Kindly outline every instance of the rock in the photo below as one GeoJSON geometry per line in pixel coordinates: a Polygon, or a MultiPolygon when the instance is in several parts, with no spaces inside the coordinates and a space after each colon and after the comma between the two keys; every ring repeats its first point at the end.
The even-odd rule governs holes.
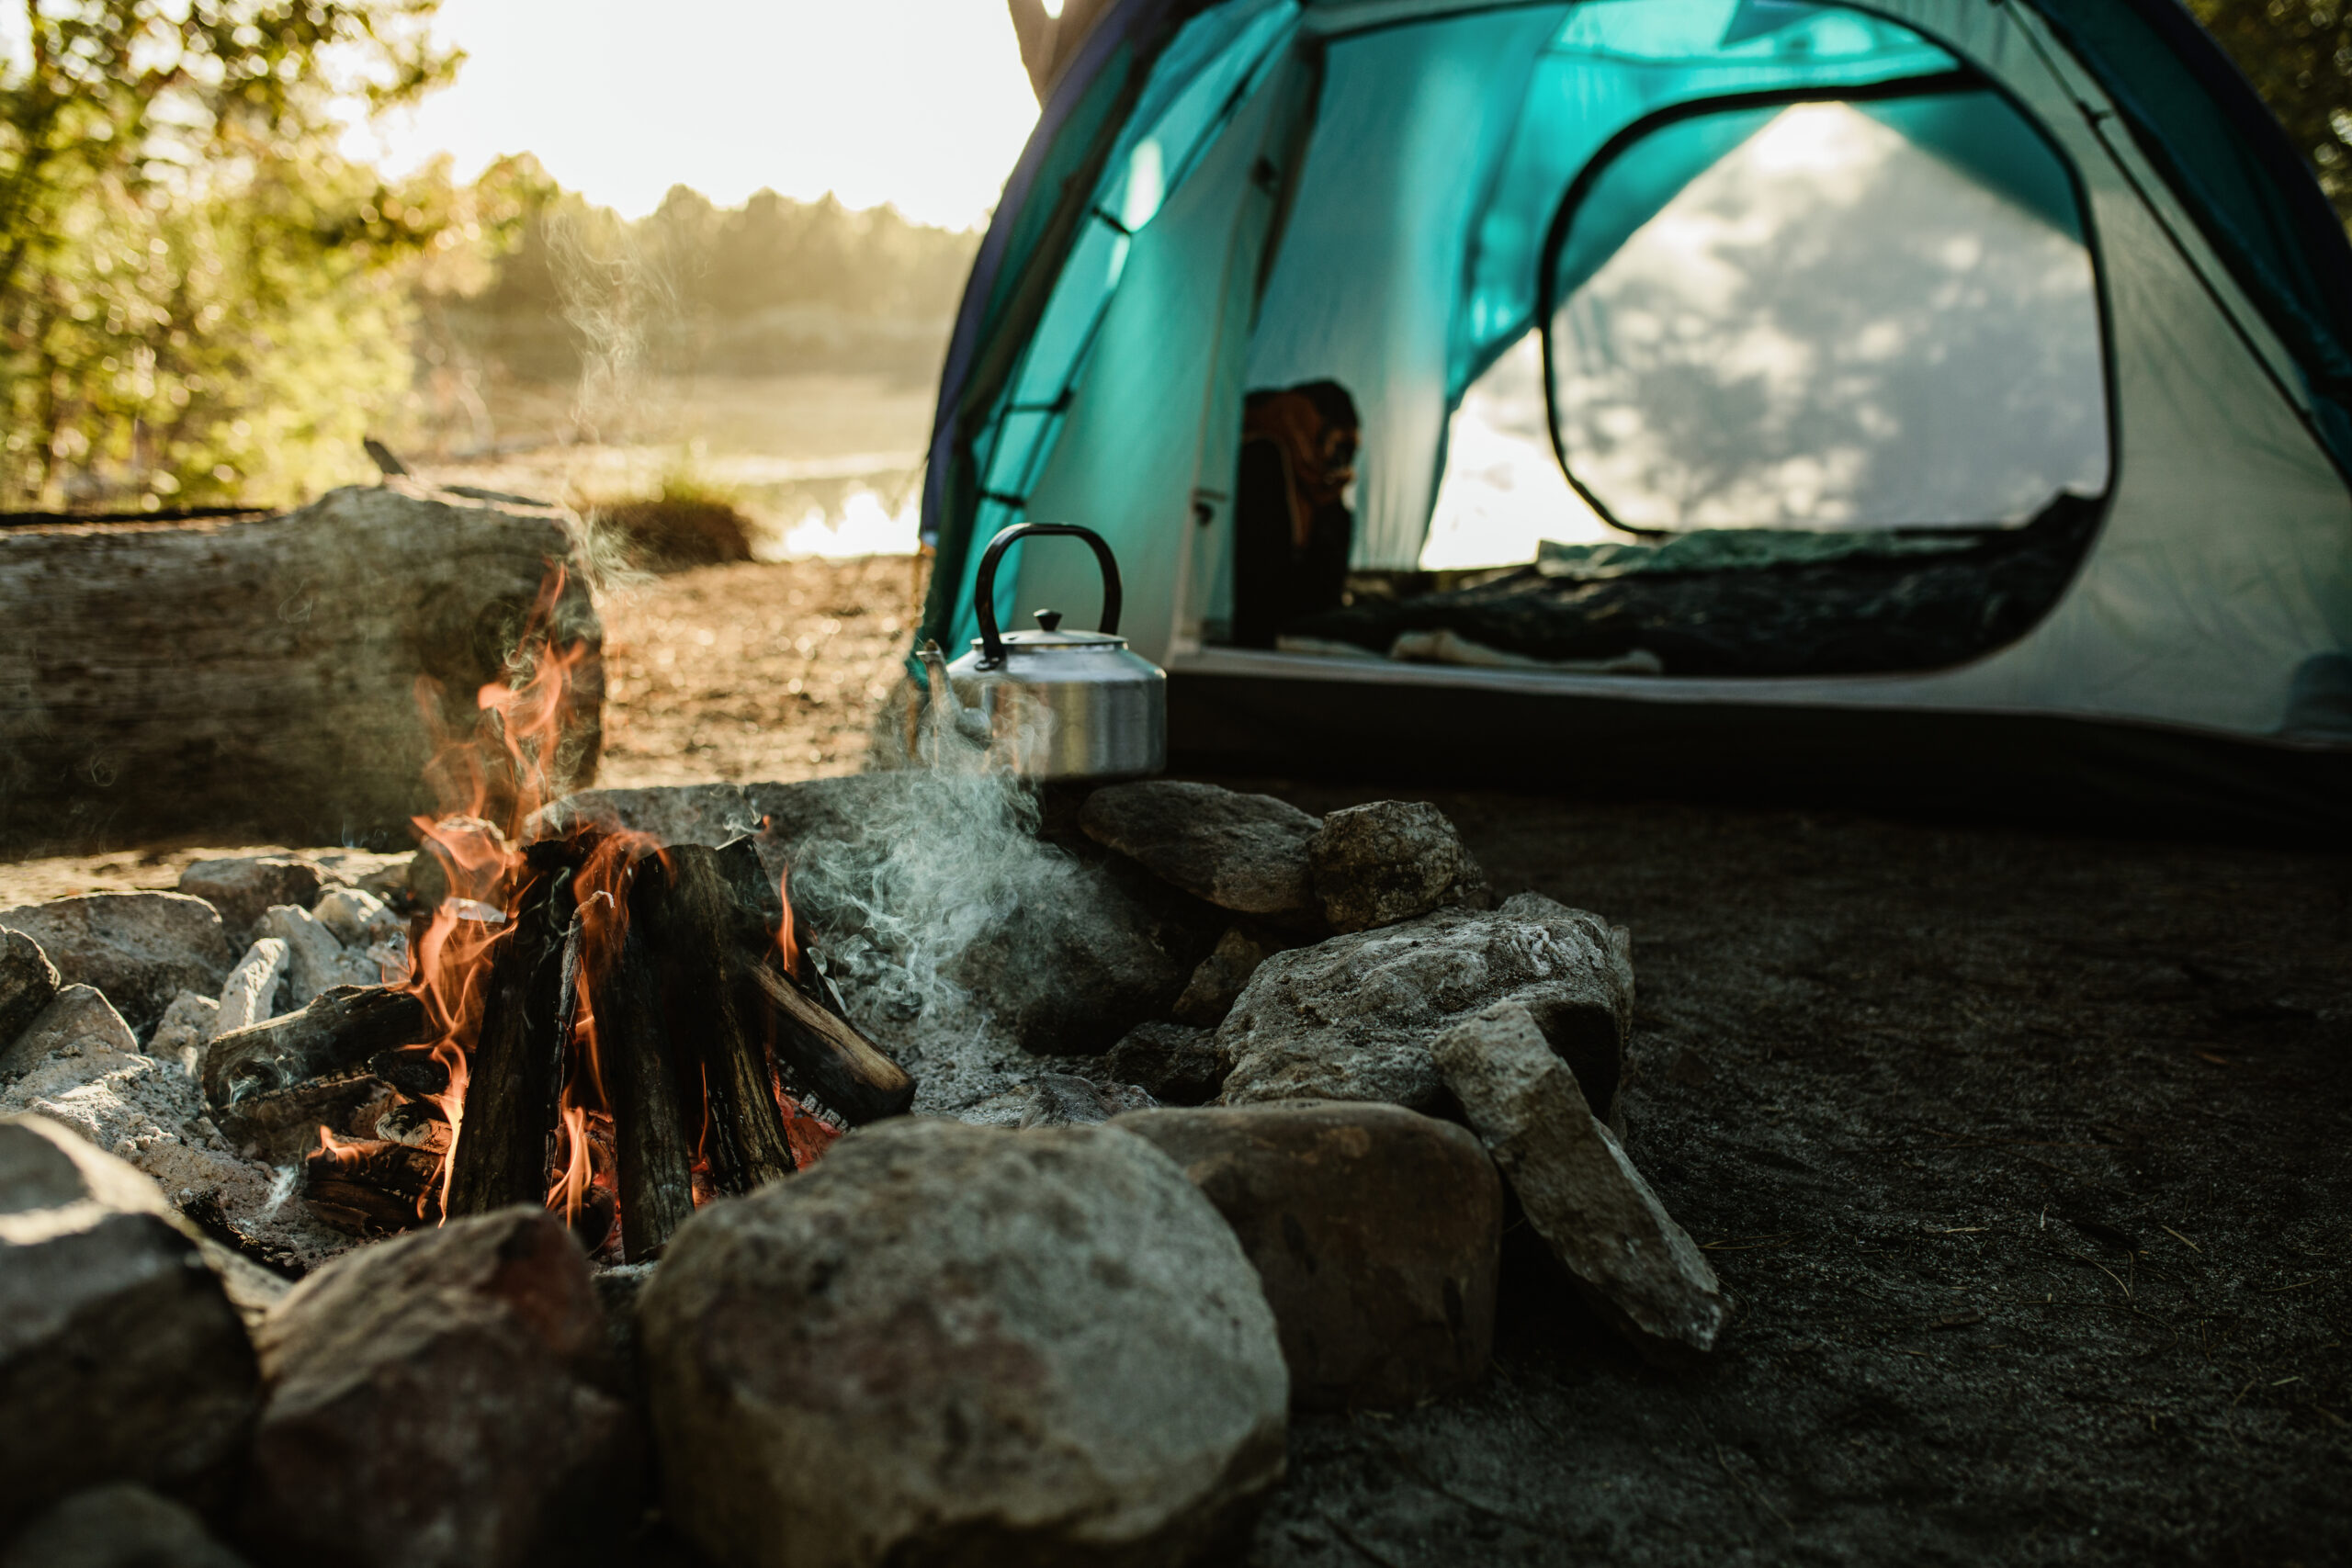
{"type": "Polygon", "coordinates": [[[581,791],[546,806],[526,821],[520,838],[526,843],[566,836],[583,828],[643,832],[664,845],[699,844],[716,847],[760,829],[761,815],[740,784],[715,784],[581,791]]]}
{"type": "Polygon", "coordinates": [[[1176,1023],[1148,1021],[1127,1032],[1101,1060],[1102,1076],[1108,1081],[1138,1086],[1165,1106],[1197,1106],[1216,1098],[1225,1077],[1226,1065],[1215,1047],[1210,1031],[1176,1023]]]}
{"type": "Polygon", "coordinates": [[[1101,1053],[1146,1019],[1165,1016],[1198,964],[1210,939],[1180,910],[1157,903],[1112,867],[1069,863],[1058,868],[1050,894],[1021,900],[955,957],[949,972],[997,1024],[1031,1053],[1053,1055],[1101,1053]]]}
{"type": "Polygon", "coordinates": [[[0,1058],[4,1058],[10,1045],[52,1001],[61,985],[61,976],[34,939],[17,931],[0,931],[0,1058]]]}
{"type": "Polygon", "coordinates": [[[225,938],[232,951],[241,951],[252,942],[254,926],[266,908],[277,905],[312,908],[327,882],[321,865],[306,858],[288,856],[247,856],[194,862],[180,874],[178,892],[204,899],[220,914],[225,938]]]}
{"type": "Polygon", "coordinates": [[[1238,927],[1227,930],[1192,976],[1171,1011],[1178,1022],[1212,1030],[1226,1018],[1256,969],[1274,949],[1238,927]]]}
{"type": "Polygon", "coordinates": [[[547,1556],[570,1537],[594,1538],[633,1516],[626,1406],[607,1390],[606,1328],[585,1259],[559,1217],[532,1207],[458,1221],[347,1254],[305,1279],[269,1316],[257,1337],[266,1394],[239,1515],[240,1537],[266,1559],[496,1568],[547,1556]]]}
{"type": "Polygon", "coordinates": [[[1336,931],[1357,931],[1396,923],[1452,906],[1491,909],[1494,898],[1483,874],[1442,811],[1424,802],[1380,801],[1329,813],[1307,851],[1315,893],[1323,917],[1336,931]]]}
{"type": "Polygon", "coordinates": [[[9,1046],[0,1052],[0,1078],[28,1073],[47,1057],[59,1055],[91,1055],[108,1053],[135,1054],[139,1045],[129,1025],[100,991],[85,984],[64,987],[9,1046]]]}
{"type": "Polygon", "coordinates": [[[277,1001],[286,983],[291,953],[286,940],[266,936],[253,943],[224,983],[220,991],[212,1031],[217,1037],[274,1018],[277,1001]]]}
{"type": "Polygon", "coordinates": [[[206,1496],[241,1451],[256,1404],[254,1358],[237,1314],[199,1253],[195,1237],[150,1179],[43,1117],[0,1117],[0,1539],[67,1492],[110,1480],[136,1480],[180,1495],[206,1496]]]}
{"type": "Polygon", "coordinates": [[[1317,818],[1270,795],[1241,794],[1206,784],[1167,780],[1148,780],[1105,786],[1089,796],[1080,813],[1080,827],[1093,840],[1136,861],[1174,886],[1221,908],[1295,926],[1315,927],[1320,920],[1311,880],[1306,848],[1318,830],[1317,818]]]}
{"type": "Polygon", "coordinates": [[[364,950],[404,932],[405,922],[374,894],[354,887],[335,887],[322,893],[311,912],[347,949],[364,950]]]}
{"type": "Polygon", "coordinates": [[[1518,1000],[1529,1009],[1598,1107],[1613,1108],[1634,998],[1629,939],[1622,929],[1535,894],[1521,894],[1491,913],[1450,908],[1408,922],[1338,937],[1267,959],[1216,1036],[1216,1048],[1233,1066],[1221,1095],[1227,1105],[1298,1098],[1382,1100],[1417,1110],[1443,1109],[1443,1086],[1428,1043],[1453,1022],[1500,1000],[1518,1000]]]}
{"type": "Polygon", "coordinates": [[[218,913],[204,900],[175,893],[145,892],[95,894],[0,912],[0,927],[19,931],[38,942],[64,981],[98,987],[138,1032],[152,1028],[180,989],[214,994],[227,975],[232,956],[218,913]]]}
{"type": "Polygon", "coordinates": [[[204,1046],[213,1035],[220,1009],[217,999],[186,990],[176,996],[148,1042],[146,1055],[178,1065],[193,1077],[198,1070],[204,1046]]]}
{"type": "Polygon", "coordinates": [[[1125,1112],[1150,1109],[1159,1103],[1147,1092],[1136,1087],[1116,1084],[1100,1085],[1082,1077],[1062,1074],[1042,1074],[1026,1085],[1027,1098],[1018,1126],[1022,1131],[1048,1126],[1099,1124],[1125,1112]]]}
{"type": "Polygon", "coordinates": [[[1478,1139],[1456,1125],[1385,1105],[1311,1100],[1230,1109],[1159,1110],[1122,1116],[1114,1125],[1152,1143],[1178,1162],[1232,1227],[1261,1279],[1280,1332],[1295,1407],[1321,1409],[1409,1405],[1469,1386],[1484,1373],[1492,1347],[1502,1213],[1501,1182],[1478,1139]]]}
{"type": "Polygon", "coordinates": [[[374,987],[385,983],[381,965],[360,953],[346,951],[327,926],[308,911],[294,906],[275,906],[265,911],[256,928],[266,936],[284,942],[288,950],[288,1003],[289,1010],[302,1008],[322,992],[335,986],[374,987]]]}
{"type": "Polygon", "coordinates": [[[455,815],[436,821],[410,862],[405,880],[409,895],[428,910],[437,909],[447,897],[454,897],[485,902],[492,899],[511,852],[503,832],[495,825],[480,818],[455,815]]]}
{"type": "Polygon", "coordinates": [[[1702,1251],[1669,1214],[1628,1159],[1614,1135],[1593,1116],[1577,1083],[1525,1007],[1510,1001],[1483,1010],[1442,1034],[1430,1049],[1449,1085],[1525,1210],[1530,1223],[1576,1279],[1585,1298],[1650,1359],[1670,1364],[1711,1348],[1728,1317],[1728,1305],[1702,1251]]]}
{"type": "Polygon", "coordinates": [[[1287,1379],[1264,1293],[1231,1231],[1173,1163],[1143,1140],[1108,1127],[1065,1127],[1023,1134],[910,1117],[854,1131],[801,1176],[704,1207],[678,1233],[640,1304],[640,1342],[671,1520],[721,1562],[818,1568],[888,1563],[1102,1562],[1164,1564],[1207,1561],[1236,1536],[1283,1469],[1287,1379]]]}
{"type": "Polygon", "coordinates": [[[248,1568],[246,1561],[211,1537],[196,1513],[133,1483],[114,1483],[78,1493],[43,1513],[0,1553],[0,1568],[248,1568]]]}

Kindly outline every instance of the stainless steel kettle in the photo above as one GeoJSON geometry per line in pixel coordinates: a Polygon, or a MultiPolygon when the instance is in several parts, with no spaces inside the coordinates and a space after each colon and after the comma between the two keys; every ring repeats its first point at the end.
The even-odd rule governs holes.
{"type": "Polygon", "coordinates": [[[980,635],[946,672],[955,698],[979,710],[993,750],[1021,773],[1034,778],[1121,778],[1159,773],[1166,766],[1166,674],[1133,651],[1116,632],[1124,597],[1116,562],[1107,544],[1090,529],[1068,524],[1033,523],[1005,528],[990,541],[980,561],[974,597],[980,635]],[[1104,595],[1098,632],[1063,630],[1057,611],[1035,611],[1039,629],[1000,635],[995,611],[994,577],[1004,552],[1019,538],[1054,536],[1079,537],[1090,545],[1102,571],[1104,595]]]}

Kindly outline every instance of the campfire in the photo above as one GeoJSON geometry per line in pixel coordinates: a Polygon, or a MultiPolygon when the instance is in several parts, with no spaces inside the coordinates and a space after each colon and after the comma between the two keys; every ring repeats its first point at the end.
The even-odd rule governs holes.
{"type": "MultiPolygon", "coordinates": [[[[486,722],[460,739],[442,734],[430,773],[447,810],[416,821],[447,892],[414,920],[410,973],[384,987],[341,987],[285,1016],[221,1040],[206,1063],[208,1098],[247,1126],[269,1132],[319,1121],[303,1182],[312,1213],[346,1232],[379,1235],[527,1201],[560,1212],[591,1255],[653,1258],[696,1205],[805,1168],[846,1127],[906,1111],[914,1080],[860,1033],[825,973],[809,927],[790,909],[786,874],[769,876],[752,834],[715,848],[583,826],[537,842],[522,841],[546,795],[582,650],[549,639],[544,614],[563,588],[557,571],[503,680],[476,694],[486,722]]],[[[418,705],[433,725],[443,697],[430,679],[419,681],[418,705]]]]}

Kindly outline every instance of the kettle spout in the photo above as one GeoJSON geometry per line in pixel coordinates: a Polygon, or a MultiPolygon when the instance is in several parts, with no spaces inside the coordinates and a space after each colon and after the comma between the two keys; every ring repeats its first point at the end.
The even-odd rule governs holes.
{"type": "Polygon", "coordinates": [[[992,737],[988,716],[979,707],[964,707],[954,688],[944,652],[934,639],[926,639],[919,652],[926,675],[927,693],[922,730],[922,760],[935,769],[967,748],[986,749],[992,737]]]}

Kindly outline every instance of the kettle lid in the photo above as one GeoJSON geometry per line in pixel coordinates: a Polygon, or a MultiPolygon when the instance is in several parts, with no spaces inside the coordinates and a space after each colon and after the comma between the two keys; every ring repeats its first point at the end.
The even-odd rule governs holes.
{"type": "MultiPolygon", "coordinates": [[[[1070,649],[1122,649],[1127,645],[1125,637],[1098,631],[1069,630],[1061,628],[1062,612],[1042,609],[1034,612],[1040,629],[1003,634],[1001,639],[1007,650],[1017,649],[1025,653],[1070,649]]],[[[983,638],[974,637],[970,644],[976,650],[985,648],[983,638]]]]}

